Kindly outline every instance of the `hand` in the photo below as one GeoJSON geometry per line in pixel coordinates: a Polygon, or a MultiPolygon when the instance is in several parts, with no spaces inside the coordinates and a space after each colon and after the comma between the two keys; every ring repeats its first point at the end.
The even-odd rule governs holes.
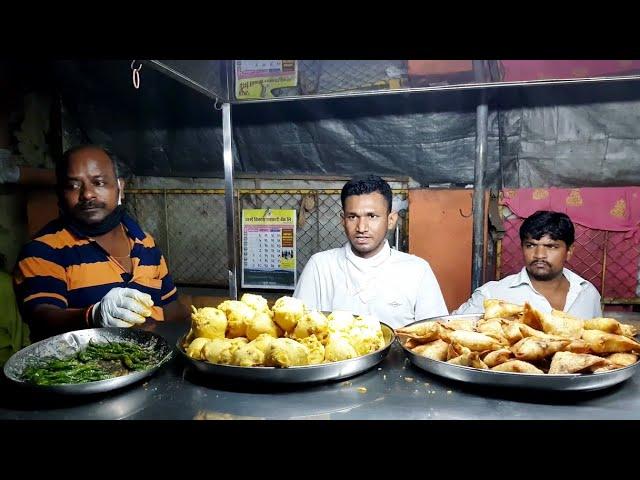
{"type": "Polygon", "coordinates": [[[104,296],[100,302],[94,305],[92,315],[94,325],[98,327],[130,327],[135,324],[141,324],[145,322],[145,317],[151,316],[151,308],[153,304],[151,297],[147,294],[134,289],[116,287],[111,290],[104,296]]]}
{"type": "Polygon", "coordinates": [[[18,182],[20,175],[20,169],[10,157],[11,155],[9,149],[0,148],[0,184],[7,183],[14,183],[18,182]]]}

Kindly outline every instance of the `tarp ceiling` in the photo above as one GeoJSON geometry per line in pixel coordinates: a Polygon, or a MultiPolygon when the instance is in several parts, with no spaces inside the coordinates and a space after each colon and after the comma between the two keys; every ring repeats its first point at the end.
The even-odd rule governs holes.
{"type": "MultiPolygon", "coordinates": [[[[263,174],[350,175],[361,171],[385,175],[408,175],[423,185],[443,183],[458,185],[473,183],[474,165],[477,91],[464,90],[347,98],[233,105],[232,116],[237,172],[263,174]]],[[[511,187],[624,185],[640,183],[640,81],[620,81],[556,86],[505,87],[491,90],[489,124],[487,180],[490,185],[511,187]]],[[[215,109],[213,100],[150,68],[142,69],[140,90],[132,88],[130,61],[65,61],[52,64],[56,81],[66,111],[64,126],[68,144],[85,139],[109,145],[138,175],[171,176],[222,176],[222,129],[220,112],[215,109]]]]}

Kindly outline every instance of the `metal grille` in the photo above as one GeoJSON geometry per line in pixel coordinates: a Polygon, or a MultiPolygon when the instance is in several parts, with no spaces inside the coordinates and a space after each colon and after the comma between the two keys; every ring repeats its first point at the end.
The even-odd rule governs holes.
{"type": "Polygon", "coordinates": [[[207,194],[188,194],[172,193],[167,195],[167,212],[169,244],[169,257],[172,261],[171,265],[174,281],[185,283],[205,283],[218,284],[225,283],[227,279],[227,255],[224,196],[207,194]]]}
{"type": "Polygon", "coordinates": [[[132,194],[127,191],[126,199],[127,210],[137,219],[144,231],[152,235],[157,245],[167,258],[168,249],[167,238],[165,202],[165,198],[163,194],[140,193],[132,194]]]}
{"type": "Polygon", "coordinates": [[[225,60],[161,60],[160,63],[171,68],[204,87],[222,100],[228,100],[229,98],[225,75],[225,60]]]}
{"type": "MultiPolygon", "coordinates": [[[[640,249],[629,237],[628,232],[616,232],[591,229],[575,224],[576,237],[573,256],[567,263],[567,267],[593,284],[600,291],[605,303],[634,303],[637,298],[636,291],[638,284],[638,263],[640,259],[640,249]]],[[[505,232],[501,247],[501,259],[498,265],[497,279],[520,271],[524,267],[519,235],[519,229],[524,219],[515,216],[505,220],[505,232]]]]}
{"type": "Polygon", "coordinates": [[[407,60],[363,60],[359,61],[353,60],[299,60],[299,89],[301,94],[319,94],[355,90],[381,89],[390,88],[390,80],[407,76],[407,60]]]}
{"type": "MultiPolygon", "coordinates": [[[[127,191],[127,203],[129,211],[135,216],[144,230],[152,235],[165,256],[175,283],[207,285],[221,287],[228,286],[227,267],[226,218],[223,190],[147,190],[140,189],[127,191]]],[[[304,222],[299,222],[297,229],[297,272],[299,276],[311,256],[319,251],[342,246],[346,241],[340,217],[341,207],[340,190],[315,189],[299,190],[237,190],[239,211],[236,225],[241,226],[241,208],[295,209],[299,219],[302,201],[305,196],[312,196],[314,207],[305,216],[304,222]]],[[[407,244],[405,223],[409,215],[399,217],[399,242],[401,248],[407,244]]],[[[407,190],[396,190],[394,194],[394,204],[407,201],[407,190]]],[[[389,232],[389,243],[394,244],[394,232],[389,232]]],[[[237,234],[238,250],[241,256],[241,239],[237,234]]]]}
{"type": "Polygon", "coordinates": [[[272,89],[271,94],[277,97],[337,93],[341,92],[361,90],[377,90],[395,88],[406,86],[408,71],[406,60],[298,60],[298,85],[294,87],[287,87],[272,89]]]}

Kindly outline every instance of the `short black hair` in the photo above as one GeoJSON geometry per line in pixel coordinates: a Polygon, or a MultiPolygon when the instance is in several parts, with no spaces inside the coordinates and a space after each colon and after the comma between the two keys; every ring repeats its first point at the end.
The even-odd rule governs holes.
{"type": "Polygon", "coordinates": [[[56,179],[58,188],[61,188],[66,179],[69,162],[71,157],[78,152],[87,149],[96,149],[102,151],[111,159],[116,179],[121,178],[125,178],[125,169],[115,154],[105,147],[101,145],[88,143],[86,144],[80,144],[67,149],[56,163],[55,167],[56,179]]]}
{"type": "Polygon", "coordinates": [[[378,192],[386,199],[388,206],[388,211],[391,212],[392,206],[392,190],[388,183],[380,177],[376,175],[368,175],[366,176],[358,176],[351,178],[343,187],[341,193],[341,200],[343,211],[344,209],[346,199],[350,196],[366,194],[378,192]]]}
{"type": "Polygon", "coordinates": [[[569,216],[561,212],[547,211],[537,211],[526,219],[522,224],[519,231],[521,242],[522,244],[528,238],[539,240],[542,236],[547,235],[554,240],[560,240],[564,241],[568,248],[574,243],[575,237],[575,231],[574,226],[569,216]]]}

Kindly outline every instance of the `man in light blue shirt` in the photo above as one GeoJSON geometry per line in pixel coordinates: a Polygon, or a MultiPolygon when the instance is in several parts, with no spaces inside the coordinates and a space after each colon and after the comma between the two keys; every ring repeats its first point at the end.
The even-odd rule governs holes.
{"type": "Polygon", "coordinates": [[[578,318],[587,319],[602,316],[599,291],[589,282],[563,266],[572,255],[575,233],[573,224],[567,214],[550,211],[538,211],[526,219],[520,227],[520,237],[525,266],[519,273],[508,276],[501,280],[488,282],[474,291],[471,298],[457,309],[453,314],[476,313],[484,313],[483,303],[485,299],[499,299],[510,303],[521,304],[528,301],[535,309],[548,313],[553,309],[566,312],[578,318]]]}

